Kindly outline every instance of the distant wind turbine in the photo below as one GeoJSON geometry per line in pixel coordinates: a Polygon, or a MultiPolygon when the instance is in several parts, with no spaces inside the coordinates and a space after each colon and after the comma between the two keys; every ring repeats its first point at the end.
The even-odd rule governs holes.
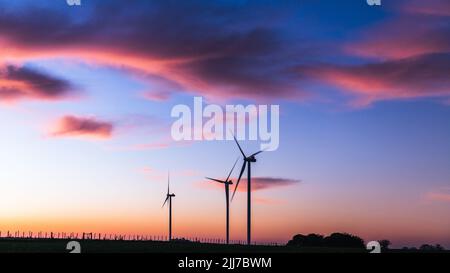
{"type": "Polygon", "coordinates": [[[172,239],[172,197],[175,197],[175,194],[171,194],[170,191],[170,172],[168,175],[168,186],[167,191],[166,198],[162,206],[163,208],[167,202],[168,200],[169,206],[169,241],[173,240],[172,239]]]}
{"type": "Polygon", "coordinates": [[[225,186],[226,206],[226,243],[229,244],[229,186],[233,184],[234,183],[230,180],[229,179],[235,167],[238,160],[239,159],[237,159],[234,164],[226,179],[225,180],[221,180],[208,177],[206,177],[206,179],[220,183],[224,184],[225,186]]]}
{"type": "Polygon", "coordinates": [[[241,178],[246,166],[248,166],[247,171],[247,244],[250,245],[251,243],[251,163],[257,162],[255,156],[264,151],[262,150],[261,150],[249,156],[246,156],[238,142],[235,136],[233,135],[235,141],[243,157],[244,162],[241,169],[240,174],[233,192],[232,199],[233,200],[241,178]]]}

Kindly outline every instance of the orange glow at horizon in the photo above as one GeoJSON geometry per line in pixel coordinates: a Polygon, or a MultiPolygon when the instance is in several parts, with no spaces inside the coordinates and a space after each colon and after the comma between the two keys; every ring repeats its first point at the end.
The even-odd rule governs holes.
{"type": "MultiPolygon", "coordinates": [[[[426,212],[419,208],[416,213],[423,214],[423,222],[417,222],[414,213],[405,214],[404,210],[397,208],[388,216],[379,211],[370,209],[366,211],[340,204],[341,208],[337,209],[339,201],[331,200],[326,204],[320,205],[313,208],[304,201],[294,205],[299,208],[295,211],[286,209],[293,203],[261,203],[256,200],[266,198],[256,193],[253,209],[253,238],[255,242],[271,242],[286,243],[294,235],[300,233],[304,234],[315,233],[326,235],[335,232],[345,232],[357,235],[366,240],[373,240],[390,239],[396,246],[408,241],[419,241],[429,244],[431,239],[438,243],[446,243],[438,240],[446,237],[450,239],[446,227],[450,227],[450,222],[445,219],[437,220],[431,217],[427,217],[426,212]],[[418,236],[418,234],[427,234],[427,237],[418,236]]],[[[29,217],[24,213],[13,216],[2,217],[0,228],[3,237],[8,231],[33,232],[53,232],[78,233],[89,232],[105,234],[150,236],[167,236],[167,208],[155,210],[147,213],[143,210],[131,212],[124,210],[91,210],[85,208],[78,212],[74,209],[66,211],[60,210],[48,213],[35,213],[29,217]]],[[[174,236],[180,238],[224,238],[224,202],[219,201],[211,208],[204,208],[194,213],[191,209],[182,207],[179,203],[175,202],[173,224],[174,236]]],[[[231,239],[244,241],[246,234],[246,224],[245,199],[241,198],[237,205],[232,204],[231,221],[231,239]]]]}

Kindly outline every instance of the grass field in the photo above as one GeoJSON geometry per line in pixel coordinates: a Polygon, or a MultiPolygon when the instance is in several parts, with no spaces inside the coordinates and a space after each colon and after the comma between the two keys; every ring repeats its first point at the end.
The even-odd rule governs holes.
{"type": "MultiPolygon", "coordinates": [[[[268,246],[254,245],[250,246],[242,245],[230,245],[183,242],[151,241],[137,241],[103,240],[77,240],[81,245],[81,252],[84,253],[303,253],[330,253],[367,252],[364,250],[358,249],[326,248],[305,248],[281,246],[268,246]]],[[[67,243],[71,240],[65,239],[0,239],[0,253],[67,253],[71,251],[66,249],[67,243]]]]}
{"type": "MultiPolygon", "coordinates": [[[[253,245],[252,246],[231,244],[230,245],[220,244],[189,242],[146,241],[118,240],[79,240],[75,240],[81,244],[81,253],[262,253],[260,254],[269,253],[367,253],[368,250],[357,248],[308,247],[284,246],[275,246],[253,245]]],[[[67,249],[67,243],[73,240],[65,239],[50,239],[8,238],[0,238],[0,253],[68,253],[71,251],[67,249]]],[[[386,252],[393,253],[415,253],[424,251],[413,250],[391,249],[386,252]]],[[[443,253],[450,254],[450,250],[447,250],[438,252],[443,253]]]]}

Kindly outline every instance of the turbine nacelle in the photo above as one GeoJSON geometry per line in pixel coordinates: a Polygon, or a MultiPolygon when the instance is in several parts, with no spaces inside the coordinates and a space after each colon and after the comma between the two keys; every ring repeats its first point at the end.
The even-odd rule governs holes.
{"type": "Polygon", "coordinates": [[[248,162],[252,162],[253,163],[257,161],[255,156],[253,155],[250,156],[245,158],[244,160],[248,162]]]}
{"type": "Polygon", "coordinates": [[[249,178],[250,176],[250,167],[251,163],[253,163],[257,162],[256,157],[256,156],[264,151],[265,150],[261,150],[257,152],[250,155],[251,156],[246,156],[238,141],[234,135],[234,139],[243,157],[244,162],[243,163],[240,173],[236,182],[236,184],[233,192],[232,199],[233,200],[238,186],[244,171],[245,171],[246,167],[248,168],[249,178]]]}
{"type": "Polygon", "coordinates": [[[170,173],[168,174],[168,178],[167,185],[168,183],[166,198],[162,206],[163,208],[169,199],[171,200],[172,197],[175,197],[175,194],[171,193],[173,194],[170,193],[170,173]]]}
{"type": "Polygon", "coordinates": [[[226,185],[231,185],[233,184],[232,180],[225,181],[212,178],[206,177],[206,179],[217,182],[217,183],[228,184],[226,185]]]}
{"type": "Polygon", "coordinates": [[[221,183],[227,185],[231,185],[233,184],[232,180],[229,179],[235,167],[237,162],[240,159],[238,158],[237,158],[233,166],[226,179],[225,180],[221,180],[208,177],[206,177],[206,179],[216,182],[221,183]]]}

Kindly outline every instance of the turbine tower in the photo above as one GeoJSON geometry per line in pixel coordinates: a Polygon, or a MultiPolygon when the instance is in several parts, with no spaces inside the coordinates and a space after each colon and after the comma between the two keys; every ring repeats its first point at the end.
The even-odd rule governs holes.
{"type": "Polygon", "coordinates": [[[170,172],[168,175],[168,186],[167,191],[166,198],[162,206],[163,208],[167,202],[168,200],[169,206],[169,241],[173,240],[172,239],[172,197],[175,197],[175,194],[172,193],[171,195],[170,191],[170,172]]]}
{"type": "Polygon", "coordinates": [[[238,142],[235,136],[233,135],[235,141],[243,157],[244,162],[241,169],[239,177],[236,183],[232,197],[232,201],[233,199],[239,184],[241,178],[244,171],[247,165],[247,244],[250,245],[251,243],[251,163],[255,163],[257,161],[256,160],[255,156],[264,151],[262,150],[261,150],[249,156],[246,156],[238,142]]]}
{"type": "Polygon", "coordinates": [[[238,160],[239,159],[237,159],[234,164],[226,179],[225,180],[221,180],[208,177],[205,178],[207,179],[216,182],[224,184],[225,188],[226,204],[226,243],[229,244],[229,186],[233,184],[234,183],[230,180],[229,179],[233,171],[238,160]]]}

